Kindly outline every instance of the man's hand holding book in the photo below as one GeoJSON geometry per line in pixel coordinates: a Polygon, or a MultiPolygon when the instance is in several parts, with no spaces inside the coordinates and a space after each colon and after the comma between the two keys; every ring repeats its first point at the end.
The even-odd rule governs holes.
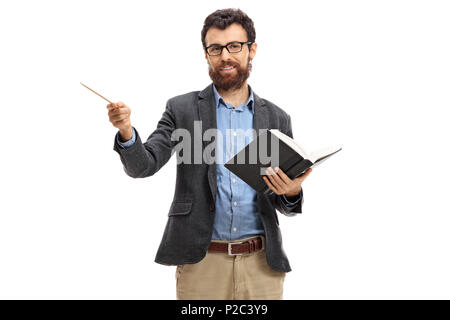
{"type": "Polygon", "coordinates": [[[303,182],[309,175],[312,171],[311,167],[301,175],[291,180],[280,168],[276,167],[275,170],[270,166],[266,171],[267,176],[262,177],[268,186],[275,194],[280,195],[284,194],[287,197],[295,197],[299,195],[301,191],[301,186],[303,182]]]}

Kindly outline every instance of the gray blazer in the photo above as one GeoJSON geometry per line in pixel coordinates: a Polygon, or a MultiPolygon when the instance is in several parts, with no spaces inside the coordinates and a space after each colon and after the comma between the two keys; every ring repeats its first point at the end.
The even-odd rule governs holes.
{"type": "MultiPolygon", "coordinates": [[[[166,265],[194,264],[202,260],[205,256],[212,237],[217,189],[216,170],[216,162],[202,160],[200,164],[177,163],[177,171],[175,191],[168,215],[168,221],[154,262],[166,265]]],[[[126,174],[134,178],[142,178],[152,176],[165,165],[175,152],[179,158],[179,153],[174,146],[180,141],[171,141],[171,134],[175,128],[185,128],[194,136],[194,121],[202,121],[202,136],[207,129],[217,128],[215,99],[211,82],[203,91],[196,91],[173,97],[167,101],[165,110],[155,129],[143,144],[136,129],[136,142],[128,148],[122,147],[116,142],[119,132],[115,136],[113,149],[119,153],[126,174]]],[[[257,207],[265,231],[267,262],[275,270],[285,272],[291,271],[290,265],[282,245],[282,239],[276,210],[288,216],[293,216],[302,212],[303,198],[296,206],[288,207],[277,194],[266,195],[257,193],[257,207]]],[[[254,128],[259,134],[261,129],[277,129],[293,138],[290,116],[280,108],[268,100],[261,98],[254,93],[254,128]]],[[[203,148],[216,141],[202,141],[203,148]]]]}

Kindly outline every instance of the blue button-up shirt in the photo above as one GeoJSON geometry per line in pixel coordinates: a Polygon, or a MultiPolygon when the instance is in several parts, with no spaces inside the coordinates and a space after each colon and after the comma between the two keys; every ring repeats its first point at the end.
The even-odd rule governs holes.
{"type": "MultiPolygon", "coordinates": [[[[248,85],[250,95],[247,102],[236,107],[225,102],[213,84],[213,88],[215,99],[217,128],[222,139],[217,145],[217,154],[222,159],[216,159],[217,177],[217,182],[216,209],[212,240],[236,240],[246,238],[255,235],[264,235],[264,229],[257,208],[256,196],[257,192],[237,176],[223,166],[224,164],[248,144],[253,140],[253,131],[254,101],[253,92],[248,85]]],[[[135,142],[136,136],[133,127],[133,137],[128,141],[124,142],[120,141],[118,135],[117,141],[119,145],[125,148],[130,146],[135,142]]],[[[295,202],[289,202],[283,194],[282,199],[287,206],[295,206],[302,198],[298,198],[295,202]]]]}
{"type": "Polygon", "coordinates": [[[216,154],[223,159],[217,159],[217,180],[216,211],[212,239],[215,240],[234,240],[248,237],[260,234],[264,234],[264,229],[258,213],[256,200],[257,192],[232,172],[225,168],[224,164],[248,144],[253,140],[252,130],[253,128],[254,100],[253,93],[249,87],[250,95],[247,102],[236,107],[224,101],[213,84],[214,97],[215,95],[218,134],[222,137],[221,145],[217,145],[218,150],[220,147],[222,151],[216,154]]]}

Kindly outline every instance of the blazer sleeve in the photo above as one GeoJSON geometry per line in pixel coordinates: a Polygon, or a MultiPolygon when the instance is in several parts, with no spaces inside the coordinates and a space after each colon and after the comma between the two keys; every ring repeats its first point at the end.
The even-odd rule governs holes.
{"type": "Polygon", "coordinates": [[[131,146],[124,148],[117,143],[119,132],[116,133],[113,149],[118,152],[126,174],[134,178],[142,178],[154,175],[158,171],[167,163],[175,151],[174,146],[176,142],[171,140],[172,133],[175,128],[175,119],[173,110],[169,100],[166,105],[166,108],[154,131],[150,135],[145,143],[142,143],[141,139],[137,130],[133,127],[136,135],[135,142],[131,146]]]}
{"type": "MultiPolygon", "coordinates": [[[[273,192],[269,197],[270,201],[271,201],[275,208],[277,210],[281,213],[287,216],[294,216],[302,213],[302,206],[304,201],[303,190],[303,185],[299,195],[301,199],[296,205],[290,206],[284,201],[282,195],[277,195],[273,192]]],[[[293,138],[291,119],[289,115],[287,115],[287,124],[284,133],[290,137],[293,138]]]]}
{"type": "Polygon", "coordinates": [[[130,140],[123,142],[125,141],[121,141],[121,139],[120,134],[116,135],[118,144],[122,147],[125,148],[129,147],[134,144],[136,139],[136,135],[134,127],[133,128],[133,132],[132,137],[130,140]]]}

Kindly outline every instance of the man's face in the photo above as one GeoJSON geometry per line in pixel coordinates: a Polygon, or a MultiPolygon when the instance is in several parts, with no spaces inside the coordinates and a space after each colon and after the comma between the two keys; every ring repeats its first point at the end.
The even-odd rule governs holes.
{"type": "MultiPolygon", "coordinates": [[[[205,51],[205,57],[209,66],[209,74],[211,79],[216,87],[225,90],[235,90],[241,88],[242,86],[249,76],[251,71],[251,60],[255,57],[257,44],[253,42],[250,51],[247,44],[242,47],[242,51],[237,53],[229,53],[226,48],[223,48],[221,55],[215,56],[209,56],[205,51]],[[230,66],[234,69],[229,70],[222,69],[230,66]]],[[[209,29],[205,37],[206,47],[210,46],[212,44],[226,45],[228,43],[234,41],[244,42],[248,41],[245,29],[239,23],[234,23],[223,30],[213,27],[209,29]]]]}

